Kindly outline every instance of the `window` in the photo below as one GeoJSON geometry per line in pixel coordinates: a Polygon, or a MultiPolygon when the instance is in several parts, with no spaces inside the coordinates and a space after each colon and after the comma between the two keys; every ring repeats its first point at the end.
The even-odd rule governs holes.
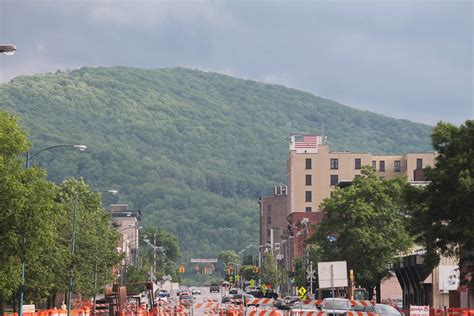
{"type": "Polygon", "coordinates": [[[312,169],[312,162],[311,158],[306,158],[305,161],[305,169],[308,170],[312,169]]]}
{"type": "Polygon", "coordinates": [[[270,217],[271,216],[272,206],[271,204],[267,204],[267,213],[270,217]]]}
{"type": "Polygon", "coordinates": [[[330,169],[338,169],[338,159],[334,158],[331,158],[330,161],[330,169]]]}
{"type": "Polygon", "coordinates": [[[356,170],[361,169],[361,159],[359,158],[355,158],[355,168],[356,170]]]}
{"type": "Polygon", "coordinates": [[[305,183],[307,186],[311,186],[312,184],[312,176],[310,175],[306,175],[305,178],[305,183]]]}
{"type": "Polygon", "coordinates": [[[400,172],[401,170],[401,162],[399,160],[395,160],[394,163],[394,171],[396,172],[400,172]]]}
{"type": "Polygon", "coordinates": [[[374,159],[372,162],[372,166],[373,170],[376,170],[376,162],[374,159]]]}
{"type": "Polygon", "coordinates": [[[310,191],[306,191],[305,194],[305,202],[311,202],[312,200],[312,192],[310,191]]]}
{"type": "Polygon", "coordinates": [[[271,238],[271,229],[267,229],[267,240],[271,238]]]}
{"type": "Polygon", "coordinates": [[[271,225],[272,221],[272,217],[270,216],[268,216],[267,219],[267,225],[271,225]]]}
{"type": "Polygon", "coordinates": [[[312,212],[312,207],[306,207],[305,210],[307,212],[312,212]]]}
{"type": "Polygon", "coordinates": [[[417,158],[419,159],[416,159],[416,169],[419,170],[423,168],[423,160],[421,158],[417,158]]]}
{"type": "Polygon", "coordinates": [[[331,175],[330,178],[330,185],[333,186],[337,185],[339,181],[338,180],[338,175],[331,175]]]}
{"type": "Polygon", "coordinates": [[[385,161],[383,160],[382,159],[379,163],[379,171],[384,172],[385,170],[385,161]]]}

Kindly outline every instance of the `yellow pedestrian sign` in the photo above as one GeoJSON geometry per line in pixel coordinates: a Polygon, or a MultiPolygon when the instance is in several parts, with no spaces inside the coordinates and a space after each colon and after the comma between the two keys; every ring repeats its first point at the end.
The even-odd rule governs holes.
{"type": "Polygon", "coordinates": [[[240,280],[240,276],[238,275],[236,275],[235,278],[235,282],[238,282],[240,280]]]}
{"type": "Polygon", "coordinates": [[[233,277],[231,274],[229,277],[229,282],[232,283],[233,283],[233,277]]]}
{"type": "Polygon", "coordinates": [[[255,282],[252,278],[250,281],[250,287],[253,287],[251,288],[255,287],[255,282]]]}
{"type": "Polygon", "coordinates": [[[301,299],[305,299],[306,297],[307,290],[303,287],[300,287],[298,291],[299,295],[299,296],[301,299]]]}
{"type": "Polygon", "coordinates": [[[267,288],[265,284],[264,283],[261,287],[261,290],[263,294],[265,294],[267,290],[267,288]]]}

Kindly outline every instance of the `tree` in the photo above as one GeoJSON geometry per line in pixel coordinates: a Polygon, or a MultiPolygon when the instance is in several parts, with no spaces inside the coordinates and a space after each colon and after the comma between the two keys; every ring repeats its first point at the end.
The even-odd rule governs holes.
{"type": "Polygon", "coordinates": [[[409,189],[409,185],[404,178],[384,179],[378,177],[371,167],[363,167],[362,176],[354,179],[352,186],[344,189],[336,188],[332,193],[331,197],[325,200],[321,206],[326,215],[322,222],[315,227],[315,232],[308,241],[315,244],[317,256],[317,261],[335,261],[346,260],[349,268],[354,269],[357,282],[366,288],[371,289],[380,283],[381,279],[388,276],[393,257],[398,255],[407,250],[411,243],[411,239],[405,227],[406,225],[405,215],[407,211],[404,201],[405,192],[409,189]]]}
{"type": "Polygon", "coordinates": [[[474,236],[473,232],[474,218],[473,204],[474,198],[474,120],[468,120],[458,127],[451,124],[440,122],[434,129],[432,135],[433,148],[438,152],[434,168],[429,167],[424,169],[425,178],[429,183],[424,190],[421,190],[415,199],[413,215],[413,231],[417,236],[417,241],[426,247],[426,260],[433,268],[439,261],[440,255],[453,256],[460,258],[460,264],[474,260],[473,256],[463,255],[474,249],[474,236]]]}
{"type": "Polygon", "coordinates": [[[280,280],[276,266],[276,260],[272,254],[270,253],[266,253],[264,257],[264,258],[261,270],[261,280],[262,284],[272,284],[276,289],[277,283],[278,285],[278,280],[280,280]]]}
{"type": "Polygon", "coordinates": [[[39,268],[37,262],[48,250],[54,239],[54,220],[57,216],[54,211],[54,205],[55,186],[46,180],[46,171],[36,168],[24,169],[22,161],[18,158],[28,149],[29,145],[26,132],[19,127],[16,119],[4,111],[0,111],[0,239],[0,300],[9,299],[19,287],[21,266],[25,265],[26,280],[25,285],[27,289],[32,287],[31,278],[35,275],[34,271],[39,268]]]}

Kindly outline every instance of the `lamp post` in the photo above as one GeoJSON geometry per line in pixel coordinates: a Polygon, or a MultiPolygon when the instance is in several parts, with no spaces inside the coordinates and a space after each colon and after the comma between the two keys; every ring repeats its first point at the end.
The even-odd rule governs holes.
{"type": "Polygon", "coordinates": [[[2,54],[9,55],[13,55],[15,52],[17,50],[15,45],[13,44],[0,44],[0,53],[2,54]]]}
{"type": "MultiPolygon", "coordinates": [[[[49,150],[56,148],[63,147],[77,149],[83,151],[88,147],[85,145],[77,145],[61,144],[47,147],[40,150],[31,155],[29,151],[26,152],[26,161],[25,165],[26,169],[29,169],[30,163],[34,157],[43,152],[49,150]]],[[[19,311],[19,316],[23,316],[23,310],[22,306],[23,306],[24,293],[25,271],[25,261],[22,257],[21,270],[20,284],[19,311]]],[[[12,44],[13,48],[8,46],[10,45],[0,45],[0,53],[5,53],[9,50],[14,52],[17,49],[12,44]]],[[[23,238],[23,243],[25,243],[25,238],[23,238]]]]}

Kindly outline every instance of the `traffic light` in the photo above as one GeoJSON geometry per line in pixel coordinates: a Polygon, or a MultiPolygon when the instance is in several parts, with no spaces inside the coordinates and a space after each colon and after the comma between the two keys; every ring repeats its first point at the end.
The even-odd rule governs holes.
{"type": "Polygon", "coordinates": [[[178,269],[178,273],[185,273],[185,267],[183,263],[181,263],[178,269]]]}

